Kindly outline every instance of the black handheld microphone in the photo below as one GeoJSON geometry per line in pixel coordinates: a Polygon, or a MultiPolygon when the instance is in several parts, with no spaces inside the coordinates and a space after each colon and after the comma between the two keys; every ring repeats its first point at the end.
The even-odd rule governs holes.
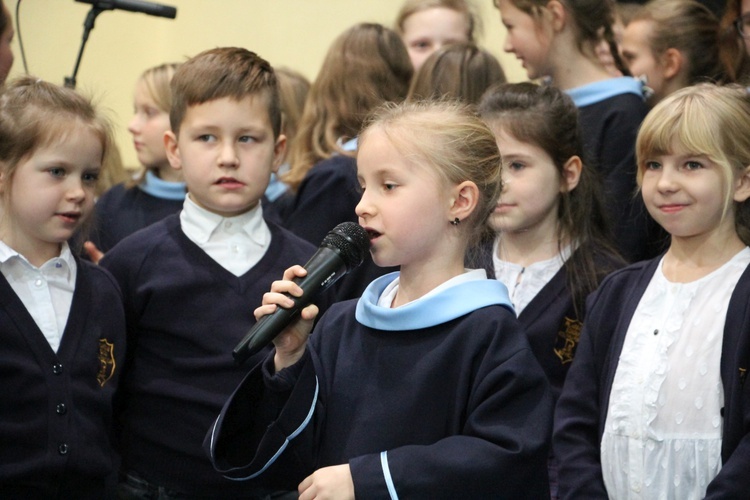
{"type": "Polygon", "coordinates": [[[99,9],[104,10],[121,10],[144,13],[149,15],[174,19],[176,16],[177,11],[175,7],[139,0],[75,0],[78,2],[90,4],[99,9]]]}
{"type": "Polygon", "coordinates": [[[290,308],[279,308],[271,314],[262,317],[251,329],[234,349],[232,354],[237,364],[242,364],[251,356],[264,348],[293,321],[302,309],[311,303],[316,294],[326,289],[344,275],[361,264],[370,246],[368,232],[355,222],[345,222],[338,225],[325,236],[318,250],[303,267],[307,270],[307,276],[292,280],[304,290],[301,297],[291,297],[296,303],[290,308]]]}

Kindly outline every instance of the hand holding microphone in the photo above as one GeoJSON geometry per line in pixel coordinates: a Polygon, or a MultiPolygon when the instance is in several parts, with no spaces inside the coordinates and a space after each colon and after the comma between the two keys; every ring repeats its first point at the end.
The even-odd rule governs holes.
{"type": "MultiPolygon", "coordinates": [[[[286,270],[282,281],[273,282],[271,293],[264,295],[264,304],[256,310],[256,316],[260,313],[260,318],[233,351],[234,360],[240,364],[269,344],[292,323],[304,308],[309,305],[319,292],[323,291],[348,272],[360,265],[369,249],[369,237],[365,229],[353,222],[346,222],[338,225],[326,235],[318,250],[304,266],[304,272],[298,265],[286,270]],[[276,308],[267,307],[272,304],[276,304],[276,308]]],[[[304,339],[312,327],[312,321],[318,312],[310,308],[303,316],[304,322],[297,324],[294,337],[302,341],[296,346],[292,345],[290,351],[300,351],[297,356],[301,355],[304,339]]]]}

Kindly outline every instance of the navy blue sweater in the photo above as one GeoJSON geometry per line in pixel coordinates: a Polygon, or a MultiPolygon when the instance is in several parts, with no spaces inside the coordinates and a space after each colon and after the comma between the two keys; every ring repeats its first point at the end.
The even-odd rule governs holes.
{"type": "Polygon", "coordinates": [[[160,198],[147,193],[138,187],[126,188],[123,183],[112,187],[99,198],[95,206],[95,212],[94,225],[90,233],[89,237],[101,251],[106,253],[117,243],[127,236],[164,218],[169,215],[177,213],[182,209],[184,200],[180,200],[160,198]]]}
{"type": "MultiPolygon", "coordinates": [[[[244,275],[237,277],[219,265],[182,232],[178,215],[173,215],[123,240],[104,257],[101,264],[110,270],[120,284],[125,300],[130,351],[128,369],[122,382],[121,446],[123,470],[131,470],[150,482],[181,492],[219,497],[236,497],[253,494],[245,485],[229,481],[214,471],[201,446],[206,432],[228,396],[246,373],[248,368],[234,364],[231,352],[255,322],[253,311],[260,304],[272,281],[281,278],[284,270],[294,264],[304,264],[315,251],[315,247],[271,223],[271,245],[262,259],[244,275]]],[[[250,367],[264,357],[265,351],[246,362],[250,367]]]]}
{"type": "Polygon", "coordinates": [[[111,441],[113,398],[125,356],[125,325],[121,294],[116,283],[107,271],[84,261],[77,260],[78,269],[72,305],[59,349],[55,353],[29,313],[4,277],[0,273],[0,387],[0,498],[103,498],[105,477],[113,472],[114,460],[111,441]]]}
{"type": "MultiPolygon", "coordinates": [[[[522,311],[518,318],[529,341],[532,350],[551,384],[555,401],[559,397],[565,378],[573,360],[579,340],[585,313],[585,303],[576,310],[568,280],[567,262],[537,294],[522,311]]],[[[621,259],[604,252],[596,252],[594,257],[601,278],[623,265],[621,259]]],[[[492,245],[488,244],[482,249],[483,253],[467,264],[471,267],[483,267],[489,276],[494,277],[496,273],[493,262],[492,245]]]]}
{"type": "Polygon", "coordinates": [[[546,466],[552,407],[549,386],[512,311],[500,304],[507,303],[506,287],[494,280],[468,282],[425,300],[394,309],[373,305],[393,274],[375,280],[360,300],[337,303],[320,319],[301,361],[273,376],[273,355],[248,375],[224,408],[206,442],[217,468],[234,478],[254,477],[282,488],[292,488],[307,475],[321,467],[349,462],[357,500],[372,498],[549,498],[546,466]],[[498,289],[505,298],[498,301],[498,289]]]}
{"type": "Polygon", "coordinates": [[[586,151],[586,159],[599,173],[603,188],[606,212],[610,222],[618,251],[630,262],[651,258],[660,253],[668,242],[666,235],[649,215],[638,190],[636,179],[637,167],[635,152],[635,142],[640,125],[649,110],[642,96],[629,90],[632,83],[618,83],[628,79],[612,79],[571,91],[572,96],[579,109],[579,121],[586,151]]]}

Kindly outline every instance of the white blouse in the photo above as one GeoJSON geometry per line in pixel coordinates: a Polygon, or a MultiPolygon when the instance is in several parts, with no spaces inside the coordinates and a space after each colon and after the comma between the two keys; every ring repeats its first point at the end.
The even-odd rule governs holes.
{"type": "Polygon", "coordinates": [[[67,243],[62,244],[60,256],[52,258],[39,267],[34,266],[23,256],[0,240],[0,270],[43,334],[54,352],[58,351],[69,315],[75,289],[77,273],[77,265],[67,243]]]}
{"type": "Polygon", "coordinates": [[[493,263],[495,271],[495,278],[501,282],[507,287],[511,301],[518,317],[523,310],[534,298],[539,292],[559,271],[572,253],[570,246],[563,247],[561,253],[547,260],[536,262],[525,267],[517,264],[502,260],[498,258],[498,247],[500,239],[496,238],[493,247],[493,263]]]}
{"type": "Polygon", "coordinates": [[[708,483],[717,475],[721,467],[722,418],[720,412],[724,404],[720,370],[723,331],[730,297],[741,275],[750,262],[750,248],[746,247],[723,266],[701,279],[688,283],[671,283],[664,277],[661,262],[638,305],[628,328],[611,390],[607,416],[601,444],[601,459],[604,482],[611,499],[699,499],[704,497],[708,483]]]}

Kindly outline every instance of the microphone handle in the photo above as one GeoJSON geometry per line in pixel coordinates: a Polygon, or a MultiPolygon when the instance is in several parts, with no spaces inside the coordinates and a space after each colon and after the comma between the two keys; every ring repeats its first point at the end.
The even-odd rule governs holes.
{"type": "Polygon", "coordinates": [[[261,318],[256,323],[235,348],[232,353],[236,363],[240,365],[253,355],[259,352],[265,347],[293,321],[303,308],[310,304],[316,295],[330,286],[348,271],[345,263],[336,250],[325,247],[319,249],[303,267],[309,272],[305,277],[292,279],[303,289],[303,294],[298,298],[285,293],[294,301],[294,305],[289,308],[278,307],[276,311],[261,318]]]}

